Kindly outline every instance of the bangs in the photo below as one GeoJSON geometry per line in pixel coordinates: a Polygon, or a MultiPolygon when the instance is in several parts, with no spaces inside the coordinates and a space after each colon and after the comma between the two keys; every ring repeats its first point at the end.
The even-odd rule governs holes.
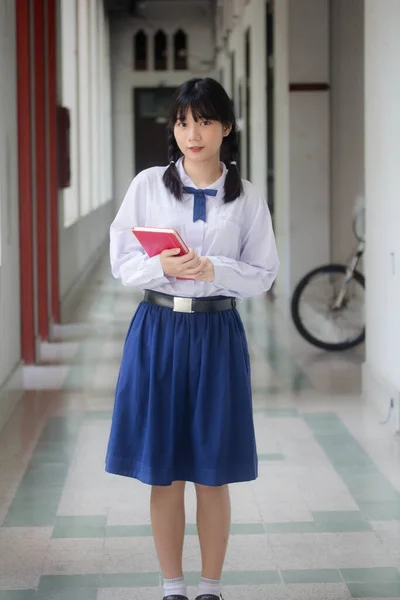
{"type": "Polygon", "coordinates": [[[201,93],[200,89],[194,87],[191,91],[180,95],[171,108],[171,122],[174,123],[178,120],[185,121],[189,110],[192,114],[195,121],[202,120],[202,119],[206,120],[221,121],[221,119],[216,108],[205,94],[201,93]]]}

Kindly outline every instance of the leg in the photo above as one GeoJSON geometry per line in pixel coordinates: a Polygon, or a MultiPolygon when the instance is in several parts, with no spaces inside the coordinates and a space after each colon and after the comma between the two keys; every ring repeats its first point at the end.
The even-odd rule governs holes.
{"type": "Polygon", "coordinates": [[[153,486],[151,494],[151,519],[154,539],[162,573],[165,579],[172,579],[182,577],[183,573],[182,568],[182,560],[185,526],[184,492],[185,488],[185,482],[176,481],[170,486],[153,486]]]}
{"type": "Polygon", "coordinates": [[[207,579],[220,581],[229,537],[231,512],[230,507],[230,498],[228,485],[224,485],[219,487],[213,487],[196,484],[197,504],[197,525],[201,550],[202,564],[202,577],[207,579]]]}

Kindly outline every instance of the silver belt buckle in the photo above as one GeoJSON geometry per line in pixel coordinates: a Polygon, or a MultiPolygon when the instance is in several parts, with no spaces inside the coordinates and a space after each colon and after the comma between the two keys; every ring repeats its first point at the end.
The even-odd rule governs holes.
{"type": "Polygon", "coordinates": [[[191,313],[195,313],[192,309],[192,298],[176,297],[174,297],[173,302],[173,311],[176,312],[191,313]]]}

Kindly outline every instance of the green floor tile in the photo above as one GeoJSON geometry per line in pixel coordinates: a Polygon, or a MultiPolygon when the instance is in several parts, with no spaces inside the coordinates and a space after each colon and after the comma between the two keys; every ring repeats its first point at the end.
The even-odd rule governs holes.
{"type": "Polygon", "coordinates": [[[380,582],[376,583],[348,583],[347,586],[353,598],[400,598],[400,582],[380,582]]]}
{"type": "Polygon", "coordinates": [[[32,600],[96,600],[98,593],[98,588],[65,588],[63,589],[56,589],[39,591],[33,596],[32,600]]]}
{"type": "Polygon", "coordinates": [[[106,524],[107,518],[104,514],[99,516],[60,516],[56,517],[53,533],[53,538],[103,538],[106,534],[106,524]]]}
{"type": "Polygon", "coordinates": [[[400,506],[399,502],[367,502],[359,501],[358,504],[362,513],[363,513],[366,518],[370,520],[383,521],[400,520],[400,506]]]}
{"type": "Polygon", "coordinates": [[[270,453],[272,454],[266,453],[260,453],[262,454],[258,454],[258,457],[259,461],[281,461],[285,460],[285,456],[283,454],[275,453],[270,453]]]}
{"type": "Polygon", "coordinates": [[[313,433],[315,438],[342,479],[366,519],[381,520],[400,518],[400,494],[379,470],[367,453],[335,413],[327,412],[325,413],[309,413],[303,414],[303,418],[313,433]]]}
{"type": "Polygon", "coordinates": [[[112,419],[112,410],[96,410],[92,411],[86,411],[85,416],[85,420],[105,420],[107,421],[112,419]]]}
{"type": "Polygon", "coordinates": [[[299,570],[281,570],[281,575],[285,584],[296,584],[319,583],[337,583],[342,581],[339,571],[335,569],[326,569],[310,570],[303,569],[299,570]]]}
{"type": "Polygon", "coordinates": [[[281,578],[279,572],[280,571],[266,570],[258,571],[232,571],[234,572],[225,571],[222,576],[222,581],[224,585],[252,585],[273,584],[277,584],[281,583],[281,578]]]}
{"type": "Polygon", "coordinates": [[[185,535],[198,535],[197,526],[198,525],[194,524],[187,523],[185,529],[185,535]]]}
{"type": "Polygon", "coordinates": [[[35,590],[0,590],[0,600],[34,600],[35,590]]]}
{"type": "Polygon", "coordinates": [[[68,589],[90,589],[102,587],[108,587],[104,585],[100,586],[100,574],[84,574],[79,575],[42,575],[40,579],[38,590],[42,595],[46,592],[68,589]]]}
{"type": "Polygon", "coordinates": [[[312,513],[314,521],[299,521],[271,523],[264,523],[264,529],[267,534],[281,534],[304,533],[333,533],[356,532],[363,532],[372,531],[372,526],[364,517],[362,513],[358,511],[317,511],[312,513]]]}
{"type": "Polygon", "coordinates": [[[51,418],[44,429],[9,509],[3,523],[3,527],[18,526],[28,527],[53,526],[68,472],[69,463],[66,459],[67,455],[72,456],[72,450],[75,446],[80,427],[82,423],[82,413],[51,418]],[[49,454],[50,450],[53,453],[51,463],[49,454]]]}
{"type": "Polygon", "coordinates": [[[150,524],[146,524],[142,525],[138,525],[122,526],[124,525],[112,526],[108,525],[106,529],[106,537],[147,537],[152,536],[152,528],[150,524]]]}
{"type": "Polygon", "coordinates": [[[267,361],[279,380],[282,387],[289,391],[298,391],[306,389],[314,389],[307,374],[300,368],[289,351],[282,346],[277,338],[275,329],[266,325],[265,327],[260,327],[259,323],[252,327],[248,325],[248,320],[255,317],[246,317],[244,314],[243,319],[245,324],[246,330],[248,329],[250,334],[249,337],[254,339],[256,343],[264,353],[267,361]]]}
{"type": "Polygon", "coordinates": [[[100,575],[100,588],[129,588],[152,587],[157,587],[160,583],[160,576],[159,572],[144,572],[142,573],[132,573],[110,574],[104,574],[100,575]]]}
{"type": "Polygon", "coordinates": [[[304,533],[317,533],[317,524],[313,521],[301,521],[299,522],[292,522],[264,523],[264,529],[267,534],[281,534],[304,533]]]}
{"type": "Polygon", "coordinates": [[[375,568],[353,569],[354,568],[346,569],[340,569],[340,572],[345,582],[357,582],[361,583],[376,582],[400,582],[400,573],[398,569],[394,567],[373,567],[375,568]]]}
{"type": "Polygon", "coordinates": [[[324,532],[328,533],[355,532],[372,531],[372,526],[365,518],[363,514],[359,511],[316,511],[312,513],[316,526],[317,531],[321,533],[324,532]]]}
{"type": "MultiPolygon", "coordinates": [[[[105,534],[107,538],[112,537],[145,537],[152,536],[152,528],[149,524],[147,525],[121,526],[107,526],[105,534]]],[[[231,535],[265,534],[263,523],[232,523],[231,528],[231,535]]],[[[187,523],[185,530],[185,535],[198,535],[196,524],[187,523]]],[[[77,536],[71,535],[70,537],[103,537],[95,535],[91,536],[77,536]]],[[[65,536],[57,536],[61,538],[65,536]]]]}
{"type": "Polygon", "coordinates": [[[231,535],[244,535],[261,534],[265,534],[264,527],[262,523],[231,523],[231,535]]]}

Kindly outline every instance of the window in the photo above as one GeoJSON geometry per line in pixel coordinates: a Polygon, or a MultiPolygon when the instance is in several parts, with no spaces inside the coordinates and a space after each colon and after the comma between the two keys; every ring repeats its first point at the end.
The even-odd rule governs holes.
{"type": "Polygon", "coordinates": [[[62,84],[62,105],[70,111],[70,151],[71,183],[69,187],[63,189],[64,207],[64,228],[72,225],[82,217],[97,209],[100,205],[110,200],[112,196],[111,149],[111,122],[109,24],[104,15],[102,3],[98,0],[89,0],[85,2],[73,2],[69,0],[63,0],[61,8],[62,84]]]}
{"type": "Polygon", "coordinates": [[[68,227],[78,220],[80,215],[80,206],[78,180],[79,166],[79,156],[78,152],[79,148],[78,131],[78,99],[77,88],[78,84],[77,61],[77,45],[78,41],[76,27],[77,17],[76,3],[65,0],[61,4],[61,13],[60,17],[61,29],[61,60],[62,64],[61,73],[61,94],[63,106],[69,109],[71,126],[70,131],[70,152],[71,182],[69,187],[63,190],[64,210],[64,226],[68,227]]]}
{"type": "Polygon", "coordinates": [[[135,70],[140,71],[145,71],[148,69],[147,50],[147,34],[141,30],[136,33],[134,37],[134,60],[135,70]]]}
{"type": "Polygon", "coordinates": [[[155,34],[154,38],[155,70],[160,71],[167,70],[167,39],[166,34],[160,30],[155,34]]]}
{"type": "Polygon", "coordinates": [[[184,31],[178,30],[174,36],[174,70],[185,70],[188,68],[187,61],[187,36],[184,31]]]}

